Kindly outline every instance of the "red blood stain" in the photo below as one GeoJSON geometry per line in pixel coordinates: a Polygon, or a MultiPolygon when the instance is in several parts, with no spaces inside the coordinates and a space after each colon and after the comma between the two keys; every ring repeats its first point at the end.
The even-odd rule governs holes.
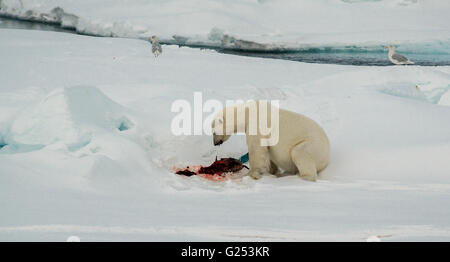
{"type": "Polygon", "coordinates": [[[176,174],[181,175],[188,176],[199,175],[205,178],[212,180],[223,180],[226,173],[231,173],[238,172],[244,168],[249,168],[241,163],[238,159],[230,158],[221,158],[219,161],[216,156],[216,159],[211,165],[206,167],[200,166],[195,173],[189,166],[185,169],[176,171],[176,174]]]}

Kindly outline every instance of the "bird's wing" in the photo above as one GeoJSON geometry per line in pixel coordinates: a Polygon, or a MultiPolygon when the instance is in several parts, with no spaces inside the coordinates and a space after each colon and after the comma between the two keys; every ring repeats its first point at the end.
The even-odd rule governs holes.
{"type": "Polygon", "coordinates": [[[398,54],[394,54],[393,53],[392,58],[399,62],[407,62],[408,60],[405,56],[398,54]]]}
{"type": "Polygon", "coordinates": [[[162,51],[161,45],[157,44],[154,44],[152,47],[152,52],[156,52],[157,51],[161,53],[162,51]]]}

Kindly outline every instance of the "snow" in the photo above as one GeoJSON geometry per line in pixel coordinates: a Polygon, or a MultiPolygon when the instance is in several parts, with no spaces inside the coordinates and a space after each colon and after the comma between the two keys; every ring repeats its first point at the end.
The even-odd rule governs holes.
{"type": "Polygon", "coordinates": [[[212,0],[179,1],[175,0],[164,1],[86,0],[81,1],[63,0],[2,0],[0,13],[25,19],[54,22],[73,28],[82,33],[106,36],[133,37],[148,37],[156,34],[164,42],[173,42],[250,49],[297,48],[312,46],[342,46],[355,44],[367,46],[420,43],[437,47],[442,44],[446,47],[438,50],[447,50],[450,42],[450,25],[447,13],[450,7],[450,2],[443,0],[423,0],[419,1],[405,0],[357,1],[337,0],[244,0],[234,0],[230,1],[212,0]]]}
{"type": "Polygon", "coordinates": [[[5,139],[9,145],[17,144],[34,145],[49,145],[57,142],[61,142],[70,147],[77,149],[81,146],[90,143],[95,128],[100,128],[106,131],[115,130],[124,131],[130,122],[126,117],[121,115],[123,110],[120,106],[109,99],[96,88],[82,86],[62,89],[54,91],[38,103],[23,110],[14,120],[11,125],[9,132],[12,136],[5,139]]]}
{"type": "Polygon", "coordinates": [[[154,58],[149,42],[133,39],[89,37],[65,33],[2,29],[0,33],[0,145],[0,240],[65,241],[73,235],[84,241],[115,240],[167,240],[296,241],[307,240],[364,241],[379,238],[383,241],[410,240],[450,240],[450,211],[447,207],[450,200],[450,130],[448,99],[450,85],[450,67],[393,66],[377,67],[325,65],[227,55],[205,50],[164,46],[164,55],[154,58]],[[314,184],[293,176],[277,178],[268,175],[257,182],[245,176],[221,182],[215,182],[196,177],[181,177],[173,174],[173,168],[196,164],[209,164],[217,157],[238,157],[247,152],[244,136],[234,136],[221,147],[213,147],[211,136],[173,136],[170,131],[171,121],[176,114],[170,111],[172,102],[182,98],[192,103],[196,91],[202,92],[203,100],[212,99],[279,99],[281,108],[301,113],[312,118],[322,125],[329,136],[332,148],[331,162],[314,184]]]}
{"type": "Polygon", "coordinates": [[[381,242],[380,238],[377,236],[371,236],[365,241],[368,242],[381,242]]]}
{"type": "Polygon", "coordinates": [[[450,106],[450,90],[448,91],[440,97],[439,102],[440,105],[443,105],[450,106]]]}

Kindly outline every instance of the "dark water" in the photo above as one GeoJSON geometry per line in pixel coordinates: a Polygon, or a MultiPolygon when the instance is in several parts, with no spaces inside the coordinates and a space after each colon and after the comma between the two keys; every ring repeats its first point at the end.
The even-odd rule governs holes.
{"type": "MultiPolygon", "coordinates": [[[[278,53],[253,53],[233,51],[224,51],[221,53],[226,53],[246,56],[281,59],[295,61],[310,63],[335,64],[344,65],[376,66],[389,66],[393,65],[388,58],[388,51],[383,52],[373,53],[361,52],[357,53],[350,50],[346,53],[329,51],[331,52],[316,52],[313,50],[304,50],[296,52],[278,53]]],[[[426,66],[441,66],[450,65],[450,55],[441,55],[441,56],[430,54],[416,54],[403,52],[401,53],[407,57],[417,65],[426,66]]]]}
{"type": "Polygon", "coordinates": [[[20,29],[35,30],[50,31],[63,32],[72,33],[76,33],[74,30],[64,29],[54,24],[50,24],[35,22],[25,21],[2,17],[0,15],[0,30],[1,28],[12,29],[20,29]]]}
{"type": "MultiPolygon", "coordinates": [[[[246,52],[235,50],[221,50],[221,52],[226,53],[267,58],[273,58],[311,63],[323,63],[330,64],[353,65],[376,66],[388,66],[392,65],[388,58],[388,50],[382,45],[361,46],[349,45],[347,46],[329,46],[301,48],[295,50],[279,52],[246,52]]],[[[397,52],[405,56],[417,65],[426,66],[441,66],[450,65],[450,41],[448,42],[441,42],[405,44],[396,48],[397,52]]]]}
{"type": "MultiPolygon", "coordinates": [[[[349,65],[372,66],[389,66],[393,65],[388,58],[388,51],[382,45],[362,46],[357,46],[353,45],[345,46],[330,46],[316,47],[300,48],[293,50],[285,50],[265,52],[265,51],[258,52],[252,51],[230,50],[205,46],[183,45],[195,48],[209,49],[213,49],[221,53],[245,56],[288,60],[311,63],[349,65]]],[[[397,52],[404,55],[417,65],[426,66],[450,66],[450,41],[446,42],[421,43],[417,44],[407,44],[397,47],[397,52]]],[[[0,28],[20,29],[52,31],[71,33],[78,33],[74,30],[64,29],[55,24],[50,24],[25,21],[2,17],[0,17],[0,28]]]]}

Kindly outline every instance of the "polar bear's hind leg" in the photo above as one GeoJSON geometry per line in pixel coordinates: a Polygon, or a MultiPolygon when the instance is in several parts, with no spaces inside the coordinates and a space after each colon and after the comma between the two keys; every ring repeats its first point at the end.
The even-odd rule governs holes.
{"type": "Polygon", "coordinates": [[[291,158],[297,168],[299,172],[299,176],[303,179],[316,182],[317,178],[317,171],[316,164],[313,158],[309,155],[308,150],[309,144],[306,142],[295,145],[291,151],[291,158]]]}

